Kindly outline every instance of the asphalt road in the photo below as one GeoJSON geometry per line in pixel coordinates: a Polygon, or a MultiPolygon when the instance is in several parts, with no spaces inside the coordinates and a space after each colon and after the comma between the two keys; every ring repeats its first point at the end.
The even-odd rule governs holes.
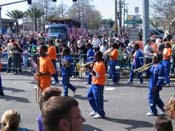
{"type": "MultiPolygon", "coordinates": [[[[156,118],[157,117],[149,117],[145,115],[149,110],[147,99],[147,95],[148,91],[147,87],[148,83],[145,80],[143,85],[137,84],[137,80],[131,85],[127,85],[127,78],[123,76],[119,83],[115,86],[109,85],[107,84],[105,87],[104,97],[105,101],[104,106],[105,104],[106,118],[104,119],[94,119],[87,114],[92,111],[86,98],[86,95],[89,85],[84,85],[85,79],[72,78],[71,83],[77,87],[77,90],[75,98],[79,101],[82,114],[85,117],[86,121],[84,125],[83,131],[144,131],[153,130],[153,124],[156,118]]],[[[36,101],[35,92],[35,88],[34,88],[36,84],[33,79],[33,76],[29,75],[17,75],[9,74],[2,72],[1,73],[5,95],[4,97],[0,96],[0,116],[6,110],[10,108],[14,108],[18,110],[21,114],[22,120],[20,125],[31,130],[37,131],[37,126],[36,117],[40,112],[38,104],[36,101]]],[[[165,103],[168,99],[168,98],[174,95],[174,82],[172,79],[171,87],[166,87],[162,90],[160,95],[165,103]]],[[[71,96],[73,95],[70,90],[69,95],[71,96]]]]}

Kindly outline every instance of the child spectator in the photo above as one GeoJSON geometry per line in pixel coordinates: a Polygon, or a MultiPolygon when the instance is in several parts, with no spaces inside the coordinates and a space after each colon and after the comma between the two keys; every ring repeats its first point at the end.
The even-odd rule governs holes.
{"type": "Polygon", "coordinates": [[[14,109],[10,109],[6,111],[5,111],[2,116],[1,119],[1,123],[2,127],[1,131],[28,131],[28,129],[24,128],[19,128],[19,126],[21,118],[19,113],[14,109]]]}
{"type": "Polygon", "coordinates": [[[173,131],[173,128],[171,120],[164,116],[159,116],[161,117],[157,117],[156,121],[154,127],[155,125],[155,127],[154,131],[173,131]]]}

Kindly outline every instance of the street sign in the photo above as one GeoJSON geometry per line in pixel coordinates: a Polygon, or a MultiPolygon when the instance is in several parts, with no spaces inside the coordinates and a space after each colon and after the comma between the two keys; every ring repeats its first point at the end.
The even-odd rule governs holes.
{"type": "Polygon", "coordinates": [[[126,21],[125,19],[124,24],[142,24],[142,20],[140,15],[128,15],[126,21]]]}

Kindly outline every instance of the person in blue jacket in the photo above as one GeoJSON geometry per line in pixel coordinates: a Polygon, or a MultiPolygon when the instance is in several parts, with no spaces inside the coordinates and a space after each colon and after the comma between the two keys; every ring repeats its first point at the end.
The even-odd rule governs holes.
{"type": "Polygon", "coordinates": [[[154,54],[153,60],[153,64],[149,70],[150,72],[150,76],[148,88],[149,90],[148,95],[148,99],[150,110],[151,111],[146,114],[148,116],[154,116],[158,115],[156,107],[156,104],[161,110],[160,116],[161,115],[165,114],[164,113],[164,104],[160,97],[159,92],[162,90],[164,82],[164,70],[161,62],[162,58],[162,55],[160,55],[154,54]]]}
{"type": "MultiPolygon", "coordinates": [[[[87,62],[86,60],[87,64],[89,62],[93,62],[94,60],[94,55],[95,53],[93,49],[91,44],[87,44],[87,50],[88,48],[87,55],[87,62]]],[[[91,75],[90,71],[87,71],[88,78],[87,79],[87,84],[91,84],[92,79],[92,75],[91,75]]]]}
{"type": "Polygon", "coordinates": [[[69,48],[64,48],[62,52],[63,57],[62,62],[61,74],[62,76],[62,83],[64,91],[63,92],[63,96],[68,96],[68,88],[69,88],[73,91],[73,95],[75,95],[76,88],[69,82],[71,75],[72,77],[73,71],[73,62],[72,57],[71,57],[69,48]]]}
{"type": "MultiPolygon", "coordinates": [[[[133,54],[133,58],[134,56],[133,61],[133,62],[131,66],[130,75],[130,77],[128,81],[128,84],[133,83],[134,76],[135,74],[134,70],[143,66],[144,62],[143,60],[144,56],[142,50],[141,52],[140,48],[138,44],[135,44],[134,49],[135,50],[133,54]]],[[[143,81],[142,72],[136,72],[137,74],[137,76],[141,84],[143,83],[143,81]]]]}

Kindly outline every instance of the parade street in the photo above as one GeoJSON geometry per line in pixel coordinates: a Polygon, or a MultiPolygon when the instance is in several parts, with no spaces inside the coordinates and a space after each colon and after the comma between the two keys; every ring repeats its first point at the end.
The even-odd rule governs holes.
{"type": "MultiPolygon", "coordinates": [[[[85,117],[86,121],[84,124],[83,131],[152,131],[154,122],[156,117],[150,117],[146,116],[146,113],[149,112],[148,100],[147,99],[148,90],[147,86],[148,84],[148,80],[142,84],[138,84],[137,79],[133,84],[129,85],[127,83],[127,79],[123,76],[119,83],[115,86],[111,86],[106,84],[105,88],[104,97],[104,103],[106,115],[106,119],[94,119],[88,115],[91,111],[91,109],[86,97],[87,92],[89,85],[84,85],[85,78],[80,79],[78,78],[71,78],[71,83],[77,87],[76,95],[75,98],[79,101],[82,114],[85,117]]],[[[0,111],[0,116],[6,109],[14,108],[18,110],[21,114],[22,119],[20,125],[31,130],[36,131],[38,130],[36,118],[40,113],[40,110],[37,102],[36,101],[36,95],[35,88],[36,84],[32,75],[17,75],[9,74],[2,72],[1,73],[5,96],[0,96],[0,104],[1,102],[0,111]]],[[[174,95],[174,84],[172,80],[171,87],[164,87],[160,94],[161,97],[165,103],[170,96],[174,95]]],[[[71,97],[73,95],[71,91],[68,92],[71,97]]],[[[59,77],[60,82],[61,78],[59,77]]],[[[61,88],[61,84],[59,87],[61,88]]]]}

